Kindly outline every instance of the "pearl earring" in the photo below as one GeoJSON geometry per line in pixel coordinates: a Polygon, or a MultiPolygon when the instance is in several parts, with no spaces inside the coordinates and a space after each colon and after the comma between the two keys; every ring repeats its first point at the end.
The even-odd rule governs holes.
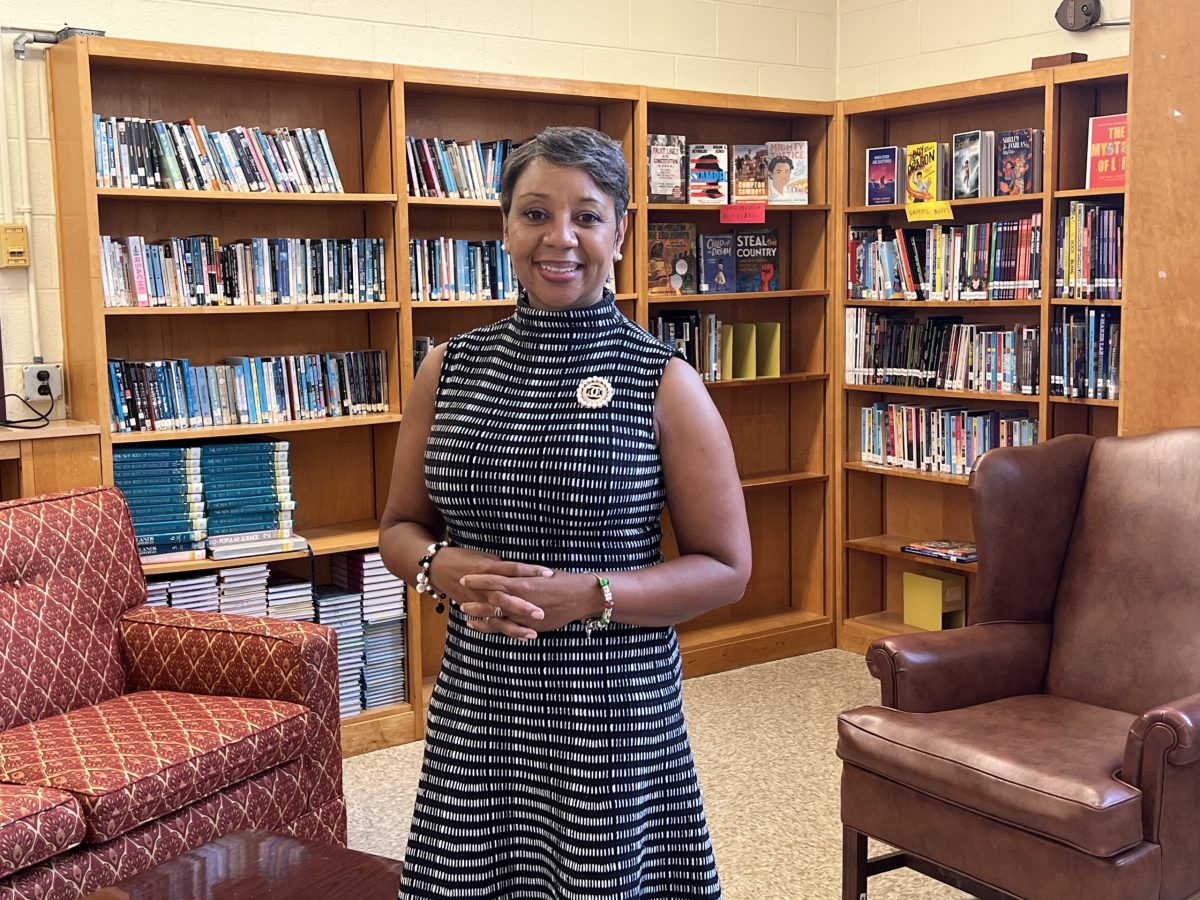
{"type": "Polygon", "coordinates": [[[615,253],[614,251],[614,260],[618,260],[622,259],[622,254],[620,251],[616,251],[615,253]]]}

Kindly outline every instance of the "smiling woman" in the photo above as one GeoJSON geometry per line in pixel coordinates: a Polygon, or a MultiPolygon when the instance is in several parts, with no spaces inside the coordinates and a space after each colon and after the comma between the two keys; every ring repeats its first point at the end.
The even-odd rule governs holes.
{"type": "Polygon", "coordinates": [[[650,898],[720,897],[720,887],[682,711],[676,623],[739,598],[750,575],[750,545],[743,498],[727,432],[696,371],[619,312],[604,283],[625,235],[629,172],[619,144],[591,128],[551,128],[521,146],[506,162],[501,188],[505,240],[523,291],[513,316],[453,339],[432,352],[420,369],[402,421],[379,547],[391,570],[451,605],[443,664],[430,702],[426,752],[406,857],[403,897],[475,897],[650,898]],[[669,502],[680,556],[665,562],[660,550],[663,503],[669,502]]]}

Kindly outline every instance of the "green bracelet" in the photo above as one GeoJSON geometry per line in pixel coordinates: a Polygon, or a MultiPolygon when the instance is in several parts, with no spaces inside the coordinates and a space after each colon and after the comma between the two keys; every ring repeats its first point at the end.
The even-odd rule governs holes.
{"type": "Polygon", "coordinates": [[[590,639],[594,631],[605,629],[610,624],[614,603],[613,596],[608,579],[595,573],[589,573],[596,579],[603,596],[603,610],[599,617],[586,619],[584,623],[586,636],[590,639]]]}

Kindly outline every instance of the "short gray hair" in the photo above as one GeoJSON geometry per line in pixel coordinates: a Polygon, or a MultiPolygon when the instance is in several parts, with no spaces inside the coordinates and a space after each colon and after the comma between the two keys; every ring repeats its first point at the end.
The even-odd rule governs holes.
{"type": "Polygon", "coordinates": [[[600,189],[613,200],[618,222],[628,209],[630,195],[628,166],[619,142],[604,133],[591,128],[579,126],[551,126],[519,146],[504,162],[501,178],[500,202],[503,213],[507,216],[511,209],[514,186],[525,169],[536,160],[541,159],[555,165],[579,168],[588,174],[600,189]]]}

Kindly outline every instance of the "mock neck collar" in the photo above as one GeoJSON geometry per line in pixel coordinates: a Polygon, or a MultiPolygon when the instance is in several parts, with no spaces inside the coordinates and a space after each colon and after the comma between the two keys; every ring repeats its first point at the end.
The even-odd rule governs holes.
{"type": "Polygon", "coordinates": [[[620,316],[613,293],[605,289],[601,299],[589,307],[550,310],[534,307],[530,304],[526,293],[521,291],[513,318],[519,329],[529,334],[578,335],[582,336],[609,330],[616,324],[620,316]]]}

